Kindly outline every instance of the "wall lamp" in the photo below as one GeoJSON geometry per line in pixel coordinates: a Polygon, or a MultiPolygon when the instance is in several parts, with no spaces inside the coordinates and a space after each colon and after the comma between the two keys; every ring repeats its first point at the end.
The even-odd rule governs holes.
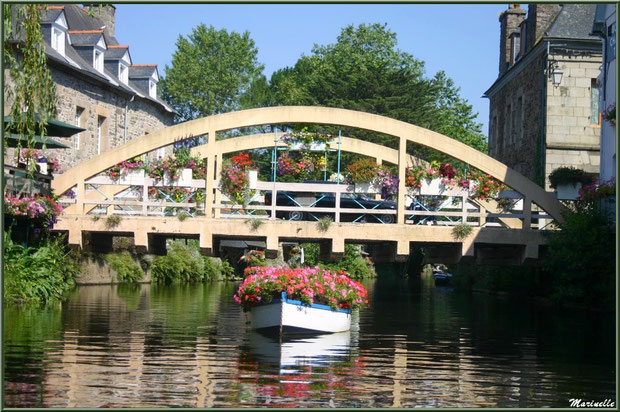
{"type": "Polygon", "coordinates": [[[561,83],[563,75],[563,71],[560,69],[559,64],[557,61],[551,60],[548,62],[547,75],[548,79],[550,79],[553,85],[557,86],[561,83]]]}

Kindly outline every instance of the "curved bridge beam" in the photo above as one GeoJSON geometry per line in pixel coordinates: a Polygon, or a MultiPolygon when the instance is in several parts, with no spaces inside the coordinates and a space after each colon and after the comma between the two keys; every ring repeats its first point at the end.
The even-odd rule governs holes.
{"type": "MultiPolygon", "coordinates": [[[[208,159],[214,160],[217,131],[271,124],[310,123],[336,125],[362,129],[399,137],[399,175],[401,179],[401,192],[398,197],[404,196],[404,173],[407,141],[437,150],[447,155],[465,162],[503,182],[524,195],[526,202],[532,201],[536,203],[557,221],[563,221],[561,214],[562,206],[555,197],[519,173],[500,162],[456,140],[432,131],[407,123],[378,115],[336,108],[297,106],[283,106],[253,109],[221,114],[182,123],[131,141],[123,146],[117,147],[79,165],[54,179],[52,186],[57,193],[61,193],[123,160],[152,151],[171,144],[180,139],[208,134],[210,147],[208,159]]],[[[208,173],[214,173],[213,160],[208,165],[208,173]]],[[[82,190],[78,184],[78,197],[82,190]]]]}

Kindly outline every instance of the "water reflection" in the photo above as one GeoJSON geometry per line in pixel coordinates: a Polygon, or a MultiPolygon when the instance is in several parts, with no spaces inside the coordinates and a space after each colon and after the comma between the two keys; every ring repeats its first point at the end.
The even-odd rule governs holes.
{"type": "Polygon", "coordinates": [[[230,299],[236,288],[234,282],[162,287],[153,285],[81,287],[66,304],[45,308],[6,308],[4,312],[5,330],[5,406],[30,407],[282,407],[566,407],[569,398],[615,399],[614,316],[554,312],[521,302],[461,294],[449,288],[435,288],[429,279],[407,280],[381,278],[366,284],[371,294],[371,309],[360,311],[357,328],[347,333],[316,336],[281,342],[251,331],[241,310],[230,299]]]}

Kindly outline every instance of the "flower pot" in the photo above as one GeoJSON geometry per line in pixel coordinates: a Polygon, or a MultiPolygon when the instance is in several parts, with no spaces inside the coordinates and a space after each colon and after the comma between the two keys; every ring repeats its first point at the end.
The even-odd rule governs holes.
{"type": "Polygon", "coordinates": [[[578,182],[573,184],[564,184],[556,186],[556,197],[560,200],[576,200],[579,196],[579,191],[582,186],[582,182],[578,182]]]}
{"type": "Polygon", "coordinates": [[[326,143],[324,142],[311,142],[309,150],[312,151],[325,151],[326,149],[326,143]]]}
{"type": "Polygon", "coordinates": [[[118,182],[119,184],[128,185],[143,185],[144,181],[145,173],[143,169],[134,169],[126,171],[121,171],[121,173],[118,182]]]}
{"type": "Polygon", "coordinates": [[[420,195],[438,195],[442,193],[444,189],[443,185],[441,183],[441,179],[437,178],[432,180],[422,179],[422,185],[420,189],[420,195]]]}
{"type": "Polygon", "coordinates": [[[354,188],[355,193],[371,193],[375,194],[377,193],[381,193],[381,187],[372,183],[355,183],[354,188]]]}
{"type": "Polygon", "coordinates": [[[48,168],[48,164],[45,162],[39,162],[38,164],[37,162],[39,174],[40,173],[46,175],[47,175],[49,171],[48,168]]]}
{"type": "Polygon", "coordinates": [[[191,186],[193,177],[193,170],[190,168],[185,168],[183,169],[182,169],[178,179],[177,184],[180,186],[191,186]]]}
{"type": "Polygon", "coordinates": [[[256,189],[258,180],[258,171],[256,170],[249,170],[248,173],[248,179],[249,189],[256,189]]]}

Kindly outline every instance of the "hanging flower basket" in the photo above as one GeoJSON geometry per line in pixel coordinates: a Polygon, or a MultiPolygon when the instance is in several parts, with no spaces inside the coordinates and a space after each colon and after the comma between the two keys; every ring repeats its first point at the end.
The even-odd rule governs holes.
{"type": "Polygon", "coordinates": [[[145,174],[144,169],[128,169],[120,171],[120,176],[118,182],[119,184],[128,185],[144,185],[144,180],[145,174]]]}
{"type": "Polygon", "coordinates": [[[582,187],[582,182],[577,182],[575,183],[569,183],[557,185],[556,190],[556,197],[560,200],[576,200],[579,196],[579,192],[582,187]]]}

